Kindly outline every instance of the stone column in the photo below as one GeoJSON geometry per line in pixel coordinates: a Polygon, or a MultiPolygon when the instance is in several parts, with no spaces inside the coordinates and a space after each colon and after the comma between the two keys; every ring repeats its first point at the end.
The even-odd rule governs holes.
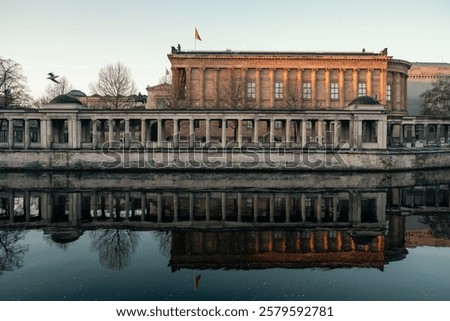
{"type": "Polygon", "coordinates": [[[194,147],[195,137],[195,132],[194,119],[189,119],[189,148],[193,148],[194,147]]]}
{"type": "Polygon", "coordinates": [[[345,70],[341,69],[339,71],[339,107],[343,108],[345,105],[345,87],[344,82],[344,71],[345,70]]]}
{"type": "Polygon", "coordinates": [[[316,78],[316,73],[317,69],[312,69],[311,72],[311,103],[312,101],[311,109],[316,109],[318,108],[317,103],[317,97],[316,78]]]}
{"type": "Polygon", "coordinates": [[[28,119],[24,119],[24,149],[28,149],[30,146],[30,126],[29,121],[28,119]]]}
{"type": "Polygon", "coordinates": [[[321,145],[322,147],[323,141],[323,125],[324,121],[322,119],[318,119],[316,122],[317,132],[317,140],[320,148],[321,145]]]}
{"type": "Polygon", "coordinates": [[[339,143],[339,133],[338,128],[339,130],[339,122],[338,120],[334,120],[333,123],[333,147],[336,148],[338,147],[339,143]]]}
{"type": "Polygon", "coordinates": [[[307,119],[302,119],[301,124],[301,142],[302,148],[304,148],[307,142],[306,131],[306,125],[307,119]]]}
{"type": "Polygon", "coordinates": [[[96,149],[98,144],[98,140],[97,125],[97,121],[96,119],[92,119],[91,121],[92,125],[92,143],[93,149],[96,149]]]}
{"type": "Polygon", "coordinates": [[[380,72],[380,97],[379,99],[382,105],[385,106],[387,101],[386,98],[387,80],[387,70],[383,69],[381,69],[380,72]]]}
{"type": "Polygon", "coordinates": [[[366,72],[366,76],[367,90],[366,95],[368,96],[372,96],[372,70],[370,69],[369,68],[366,72]]]}
{"type": "Polygon", "coordinates": [[[243,147],[242,146],[242,119],[239,118],[237,121],[237,127],[238,125],[237,132],[237,143],[239,148],[243,147]]]}
{"type": "Polygon", "coordinates": [[[219,107],[220,97],[219,98],[220,90],[219,78],[220,76],[220,70],[219,68],[215,68],[214,71],[214,85],[215,83],[214,92],[214,106],[219,107]]]}
{"type": "Polygon", "coordinates": [[[258,119],[254,119],[253,122],[253,142],[254,144],[258,144],[258,137],[259,139],[258,130],[258,119]]]}
{"type": "Polygon", "coordinates": [[[350,99],[356,99],[354,98],[358,97],[358,69],[354,69],[353,72],[353,97],[350,99]]]}
{"type": "Polygon", "coordinates": [[[205,103],[205,68],[201,68],[199,69],[200,75],[200,106],[201,108],[204,107],[205,103]]]}
{"type": "Polygon", "coordinates": [[[162,119],[157,119],[157,148],[161,148],[163,147],[162,141],[163,143],[162,136],[163,136],[162,132],[163,132],[162,128],[163,124],[162,123],[162,119]]]}
{"type": "Polygon", "coordinates": [[[14,146],[14,141],[13,130],[14,132],[13,125],[13,119],[8,119],[8,144],[9,148],[15,147],[14,146]]]}
{"type": "Polygon", "coordinates": [[[270,121],[270,125],[269,140],[270,147],[274,146],[274,140],[275,124],[275,120],[273,119],[268,120],[270,121]]]}
{"type": "Polygon", "coordinates": [[[206,141],[205,146],[208,147],[210,146],[211,142],[211,120],[210,118],[206,118],[205,120],[206,126],[205,131],[206,131],[205,135],[206,137],[206,141]]]}
{"type": "Polygon", "coordinates": [[[108,119],[108,145],[109,147],[113,147],[114,145],[114,140],[113,133],[114,135],[113,128],[114,120],[112,119],[108,119]]]}
{"type": "Polygon", "coordinates": [[[191,68],[185,68],[186,74],[186,99],[188,106],[190,106],[192,105],[191,94],[191,68]]]}
{"type": "Polygon", "coordinates": [[[179,146],[180,133],[179,132],[179,119],[173,119],[173,146],[174,148],[178,148],[179,146]]]}
{"type": "Polygon", "coordinates": [[[274,88],[275,90],[274,73],[275,69],[271,68],[269,71],[269,84],[270,88],[269,89],[269,93],[270,97],[269,98],[269,102],[270,106],[268,107],[274,107],[274,88]]]}
{"type": "Polygon", "coordinates": [[[325,71],[325,109],[329,109],[331,107],[330,104],[330,100],[331,96],[330,91],[331,87],[330,80],[330,71],[331,70],[327,69],[325,71]]]}
{"type": "Polygon", "coordinates": [[[222,148],[226,148],[227,147],[226,134],[226,126],[227,120],[225,119],[220,120],[222,121],[222,129],[221,127],[222,131],[221,136],[222,148]]]}
{"type": "Polygon", "coordinates": [[[261,107],[261,83],[260,78],[261,70],[262,69],[258,68],[256,69],[255,70],[255,93],[256,103],[256,107],[259,108],[261,107]]]}
{"type": "Polygon", "coordinates": [[[124,148],[127,149],[129,148],[130,144],[130,121],[129,119],[125,119],[124,122],[125,122],[125,126],[123,140],[124,148]]]}
{"type": "Polygon", "coordinates": [[[400,77],[400,73],[396,72],[395,74],[394,72],[394,87],[392,91],[394,100],[393,101],[393,107],[398,110],[401,109],[401,90],[400,77]]]}
{"type": "Polygon", "coordinates": [[[286,147],[290,147],[291,139],[290,135],[291,119],[287,118],[285,122],[285,137],[286,147]]]}
{"type": "Polygon", "coordinates": [[[141,119],[141,144],[145,149],[147,146],[147,122],[145,118],[141,119]]]}

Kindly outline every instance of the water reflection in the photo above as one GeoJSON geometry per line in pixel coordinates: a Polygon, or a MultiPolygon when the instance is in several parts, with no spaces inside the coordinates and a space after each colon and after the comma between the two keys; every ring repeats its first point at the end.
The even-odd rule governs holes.
{"type": "Polygon", "coordinates": [[[292,173],[262,174],[210,174],[206,173],[176,174],[105,174],[41,173],[37,174],[5,173],[0,180],[0,272],[21,268],[28,246],[22,244],[24,229],[42,229],[49,243],[65,249],[88,230],[90,238],[90,250],[98,254],[101,265],[108,269],[120,270],[128,267],[140,241],[138,230],[152,230],[159,243],[159,252],[167,257],[171,271],[183,269],[228,269],[307,268],[314,267],[327,268],[362,267],[383,270],[387,263],[405,258],[408,248],[423,245],[450,246],[449,212],[450,176],[448,171],[435,172],[348,174],[327,173],[323,174],[292,173]]]}

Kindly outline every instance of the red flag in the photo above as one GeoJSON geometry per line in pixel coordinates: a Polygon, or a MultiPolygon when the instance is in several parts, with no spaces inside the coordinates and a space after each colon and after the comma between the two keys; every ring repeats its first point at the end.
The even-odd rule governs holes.
{"type": "Polygon", "coordinates": [[[201,41],[202,41],[202,40],[196,28],[195,29],[195,39],[201,41]]]}

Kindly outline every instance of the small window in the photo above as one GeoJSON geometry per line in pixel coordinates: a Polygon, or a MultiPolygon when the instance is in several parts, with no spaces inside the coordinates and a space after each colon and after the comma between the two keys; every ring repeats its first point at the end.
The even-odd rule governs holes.
{"type": "Polygon", "coordinates": [[[339,99],[339,87],[338,83],[331,83],[330,92],[330,98],[335,100],[339,99]]]}
{"type": "Polygon", "coordinates": [[[247,98],[250,99],[255,99],[256,97],[256,89],[255,82],[248,82],[247,85],[247,98]]]}
{"type": "Polygon", "coordinates": [[[252,208],[253,206],[253,199],[251,198],[247,198],[246,201],[246,207],[248,208],[252,208]]]}
{"type": "Polygon", "coordinates": [[[364,83],[358,83],[358,97],[365,96],[366,96],[366,84],[364,83]]]}
{"type": "Polygon", "coordinates": [[[253,129],[253,121],[249,120],[248,120],[246,125],[247,129],[253,129]]]}
{"type": "Polygon", "coordinates": [[[391,101],[391,85],[387,85],[386,88],[386,99],[387,101],[391,101]]]}
{"type": "Polygon", "coordinates": [[[275,99],[283,99],[283,83],[281,82],[276,82],[275,85],[275,99]]]}
{"type": "Polygon", "coordinates": [[[279,120],[278,120],[276,121],[275,122],[275,129],[279,129],[283,128],[283,122],[279,120]]]}
{"type": "Polygon", "coordinates": [[[311,87],[311,83],[303,83],[302,90],[303,99],[311,99],[312,95],[311,87]]]}

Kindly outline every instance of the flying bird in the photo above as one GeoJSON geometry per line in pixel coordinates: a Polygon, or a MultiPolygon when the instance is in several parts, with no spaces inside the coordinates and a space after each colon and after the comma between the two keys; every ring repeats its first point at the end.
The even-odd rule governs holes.
{"type": "Polygon", "coordinates": [[[55,79],[59,77],[58,75],[55,76],[54,74],[50,72],[49,74],[48,72],[49,77],[46,78],[58,84],[61,84],[55,79]]]}

